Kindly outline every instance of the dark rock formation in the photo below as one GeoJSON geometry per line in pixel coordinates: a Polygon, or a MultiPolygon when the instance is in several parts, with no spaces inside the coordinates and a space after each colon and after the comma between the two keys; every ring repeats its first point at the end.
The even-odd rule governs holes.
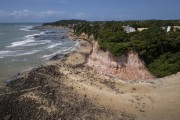
{"type": "Polygon", "coordinates": [[[7,86],[10,90],[0,95],[0,119],[3,120],[57,120],[61,119],[61,120],[84,119],[88,120],[101,119],[108,119],[115,120],[119,119],[126,120],[133,120],[135,116],[125,113],[116,113],[116,111],[101,106],[92,102],[85,96],[80,95],[71,87],[66,86],[63,82],[66,82],[66,76],[59,72],[59,66],[53,65],[48,66],[42,66],[38,68],[33,69],[26,75],[20,77],[15,80],[10,82],[7,86]]]}

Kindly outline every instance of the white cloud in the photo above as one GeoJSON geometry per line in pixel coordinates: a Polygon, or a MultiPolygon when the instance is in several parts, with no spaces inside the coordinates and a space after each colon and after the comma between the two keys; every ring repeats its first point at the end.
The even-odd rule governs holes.
{"type": "Polygon", "coordinates": [[[40,12],[39,15],[44,16],[49,15],[47,16],[58,15],[63,15],[67,12],[62,11],[48,10],[49,11],[40,12]]]}
{"type": "Polygon", "coordinates": [[[8,14],[11,16],[18,17],[28,17],[34,14],[33,13],[33,12],[29,10],[16,10],[18,11],[14,11],[8,14]]]}
{"type": "Polygon", "coordinates": [[[2,10],[0,10],[0,17],[2,17],[6,15],[6,12],[2,10]]]}
{"type": "Polygon", "coordinates": [[[87,19],[91,17],[90,15],[83,12],[71,13],[67,13],[66,11],[58,10],[52,10],[52,9],[44,11],[36,11],[24,9],[22,10],[16,10],[8,12],[6,11],[0,10],[0,22],[5,22],[9,21],[14,22],[19,21],[23,22],[24,20],[24,22],[29,21],[51,21],[61,19],[87,19]]]}
{"type": "Polygon", "coordinates": [[[11,12],[7,11],[4,11],[0,9],[0,22],[18,22],[35,21],[50,21],[57,20],[61,18],[65,18],[69,15],[64,11],[58,10],[52,10],[40,11],[26,10],[28,9],[19,10],[9,11],[11,12]]]}
{"type": "Polygon", "coordinates": [[[34,18],[32,17],[38,18],[42,18],[52,16],[60,16],[58,17],[62,16],[71,18],[80,19],[84,19],[90,17],[90,16],[82,12],[80,12],[73,14],[69,14],[64,11],[53,10],[41,11],[35,11],[29,10],[23,9],[25,10],[15,10],[8,13],[8,12],[1,10],[0,11],[0,16],[5,16],[6,14],[6,18],[8,15],[8,17],[19,18],[27,18],[29,17],[34,18]]]}
{"type": "Polygon", "coordinates": [[[34,11],[23,9],[25,10],[16,10],[8,13],[2,10],[0,10],[0,15],[1,17],[6,15],[6,17],[9,16],[7,17],[20,18],[26,18],[30,17],[34,18],[32,17],[39,18],[51,16],[57,16],[64,15],[67,13],[64,11],[48,10],[46,11],[34,11]]]}

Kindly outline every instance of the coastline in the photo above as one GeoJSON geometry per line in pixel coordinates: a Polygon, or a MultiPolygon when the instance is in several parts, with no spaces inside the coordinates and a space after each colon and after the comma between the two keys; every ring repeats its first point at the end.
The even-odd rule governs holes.
{"type": "MultiPolygon", "coordinates": [[[[57,54],[51,57],[48,61],[43,63],[43,64],[33,67],[29,67],[26,69],[20,72],[16,75],[13,77],[10,78],[12,79],[3,80],[5,81],[0,81],[0,86],[1,84],[0,88],[7,86],[5,85],[17,79],[28,75],[30,71],[31,72],[34,69],[36,69],[43,66],[44,67],[51,65],[56,65],[66,60],[67,57],[70,56],[75,53],[78,52],[78,49],[81,49],[82,45],[83,47],[85,43],[86,44],[87,41],[89,44],[88,47],[91,44],[90,41],[88,41],[88,40],[84,38],[80,38],[73,33],[71,29],[70,29],[66,36],[65,37],[69,38],[69,39],[74,41],[78,41],[79,45],[79,47],[75,48],[77,49],[63,56],[65,57],[62,58],[58,58],[59,55],[57,54]],[[54,56],[57,56],[58,59],[53,59],[54,56]]],[[[54,26],[40,27],[38,25],[38,29],[50,28],[54,28],[54,26]]],[[[57,27],[59,28],[68,29],[65,27],[57,27]]],[[[89,52],[88,56],[90,54],[89,52]]],[[[87,56],[86,57],[87,59],[87,56]]]]}
{"type": "MultiPolygon", "coordinates": [[[[118,119],[127,120],[144,119],[149,120],[156,119],[154,120],[163,119],[177,119],[180,117],[178,112],[180,108],[179,100],[180,96],[179,94],[180,90],[179,86],[180,84],[179,77],[180,79],[180,74],[174,75],[161,79],[145,81],[123,81],[116,77],[100,74],[91,68],[86,66],[87,59],[92,51],[92,43],[84,39],[80,39],[80,47],[73,52],[68,54],[62,60],[50,61],[45,65],[34,68],[18,77],[15,81],[11,81],[2,91],[0,95],[0,118],[5,119],[5,118],[40,119],[86,119],[112,119],[116,120],[118,119]]],[[[79,38],[72,33],[67,35],[72,39],[79,39],[79,38]]]]}
{"type": "Polygon", "coordinates": [[[3,38],[1,42],[0,57],[0,68],[4,69],[0,71],[0,82],[5,82],[6,80],[10,80],[15,78],[17,74],[18,74],[31,68],[37,67],[43,64],[44,64],[53,56],[59,54],[58,58],[55,56],[54,59],[61,59],[64,55],[76,49],[78,45],[76,41],[68,40],[65,36],[69,30],[70,29],[58,28],[44,28],[39,26],[38,29],[36,26],[40,24],[35,24],[21,23],[21,25],[17,23],[12,23],[14,24],[4,24],[2,30],[13,31],[13,32],[9,37],[8,32],[2,36],[3,38]]]}
{"type": "MultiPolygon", "coordinates": [[[[75,82],[77,74],[81,74],[82,72],[79,73],[79,70],[83,70],[85,72],[96,72],[88,68],[87,69],[84,65],[86,58],[91,52],[92,48],[89,42],[79,39],[81,44],[79,48],[73,52],[69,54],[61,60],[54,61],[50,61],[45,65],[40,66],[33,69],[24,73],[22,73],[14,80],[9,82],[5,88],[1,88],[0,101],[0,119],[9,119],[13,118],[14,119],[18,118],[25,119],[39,119],[41,120],[49,118],[58,119],[70,119],[74,118],[95,119],[99,119],[103,118],[116,119],[125,118],[123,119],[133,120],[134,115],[123,112],[118,112],[107,107],[105,107],[97,103],[95,103],[88,98],[87,94],[77,92],[76,87],[70,84],[73,82],[75,82]],[[32,113],[29,117],[29,112],[32,113]],[[26,106],[31,106],[29,108],[26,106]],[[42,114],[35,114],[40,113],[42,114]]],[[[83,75],[88,75],[87,73],[83,75]]]]}

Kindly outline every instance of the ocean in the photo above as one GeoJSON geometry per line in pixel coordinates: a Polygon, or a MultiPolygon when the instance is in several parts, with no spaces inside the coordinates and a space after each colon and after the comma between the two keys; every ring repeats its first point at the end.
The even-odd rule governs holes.
{"type": "Polygon", "coordinates": [[[44,29],[46,28],[36,29],[35,25],[36,26],[40,26],[42,24],[28,23],[1,23],[0,26],[0,82],[13,79],[17,74],[21,72],[43,64],[48,61],[52,58],[54,57],[59,59],[63,58],[63,56],[73,51],[78,47],[79,47],[79,43],[76,41],[69,40],[66,36],[66,35],[69,30],[70,29],[58,28],[52,28],[44,29]]]}

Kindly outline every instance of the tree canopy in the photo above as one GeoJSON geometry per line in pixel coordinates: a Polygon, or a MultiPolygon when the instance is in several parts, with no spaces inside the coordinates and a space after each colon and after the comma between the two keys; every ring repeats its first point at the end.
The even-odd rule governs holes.
{"type": "Polygon", "coordinates": [[[134,50],[138,52],[139,56],[144,62],[146,66],[150,71],[153,74],[158,77],[162,77],[173,74],[180,71],[180,29],[176,29],[176,31],[173,31],[173,27],[170,32],[166,32],[167,26],[180,26],[180,20],[155,20],[135,21],[137,20],[131,21],[94,21],[74,20],[62,20],[51,23],[47,23],[43,24],[44,26],[48,25],[57,26],[73,26],[74,33],[77,35],[84,33],[90,37],[92,34],[96,40],[98,40],[101,49],[105,51],[107,50],[116,56],[120,56],[126,53],[130,50],[134,50]],[[137,31],[128,34],[123,28],[123,26],[130,26],[136,29],[139,28],[149,28],[141,32],[137,31]]]}
{"type": "Polygon", "coordinates": [[[98,42],[99,40],[100,48],[105,51],[107,50],[109,51],[116,56],[120,56],[130,50],[135,50],[138,52],[139,56],[144,62],[147,67],[150,71],[153,74],[158,77],[163,77],[177,72],[180,71],[180,36],[180,32],[179,30],[168,32],[167,33],[165,28],[164,30],[163,27],[167,28],[167,26],[176,26],[180,25],[180,21],[176,20],[164,20],[166,21],[158,20],[150,20],[146,21],[118,21],[96,22],[85,22],[87,23],[78,24],[74,26],[74,30],[75,34],[79,35],[84,32],[85,33],[89,35],[87,36],[93,35],[98,42]],[[139,27],[145,27],[149,28],[140,32],[138,31],[130,33],[126,33],[122,27],[122,26],[127,25],[138,28],[139,27]]]}

